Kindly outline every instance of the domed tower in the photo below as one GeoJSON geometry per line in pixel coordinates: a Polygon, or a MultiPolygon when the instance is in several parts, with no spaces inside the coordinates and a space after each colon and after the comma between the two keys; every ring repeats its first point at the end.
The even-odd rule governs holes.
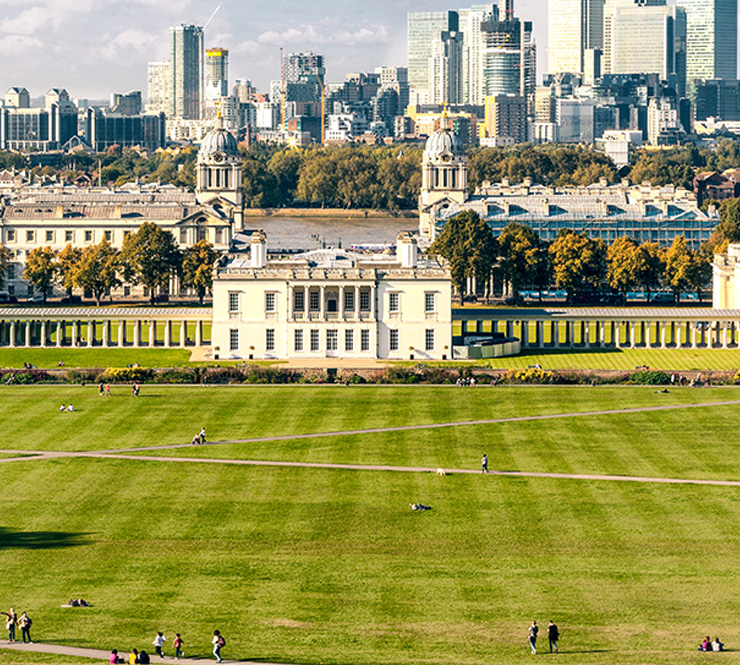
{"type": "Polygon", "coordinates": [[[242,161],[235,137],[223,127],[219,127],[212,130],[205,136],[201,144],[197,160],[197,177],[196,194],[199,202],[205,204],[220,200],[226,203],[230,203],[240,209],[242,205],[242,161]]]}
{"type": "Polygon", "coordinates": [[[457,136],[448,127],[436,131],[428,138],[422,160],[422,184],[419,203],[420,221],[420,234],[433,240],[436,234],[435,223],[438,212],[454,204],[463,204],[467,198],[467,158],[462,145],[457,136]]]}

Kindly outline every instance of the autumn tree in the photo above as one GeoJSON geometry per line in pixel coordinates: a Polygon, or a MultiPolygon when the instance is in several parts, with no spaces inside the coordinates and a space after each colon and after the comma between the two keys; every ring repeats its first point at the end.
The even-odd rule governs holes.
{"type": "Polygon", "coordinates": [[[79,248],[75,247],[70,243],[56,255],[56,274],[57,283],[65,289],[68,297],[71,296],[74,288],[74,273],[83,251],[79,248]]]}
{"type": "Polygon", "coordinates": [[[539,237],[530,227],[512,222],[506,226],[498,238],[498,255],[499,273],[502,280],[507,283],[511,292],[516,298],[521,288],[530,285],[545,288],[549,283],[549,258],[546,246],[539,237]]]}
{"type": "Polygon", "coordinates": [[[606,274],[606,246],[601,239],[591,239],[586,233],[578,234],[569,229],[562,229],[549,249],[553,268],[553,273],[557,286],[568,290],[568,299],[572,302],[573,295],[584,288],[599,288],[606,274]]]}
{"type": "Polygon", "coordinates": [[[204,239],[184,251],[182,269],[182,281],[184,287],[194,289],[202,306],[205,294],[211,291],[213,278],[213,268],[218,255],[211,244],[204,239]]]}
{"type": "Polygon", "coordinates": [[[645,242],[638,247],[636,254],[637,273],[636,275],[638,284],[647,291],[649,301],[651,291],[659,287],[665,270],[665,253],[658,243],[652,242],[645,242]]]}
{"type": "Polygon", "coordinates": [[[23,273],[23,278],[29,281],[35,289],[41,293],[45,303],[52,290],[53,285],[58,268],[56,260],[57,252],[50,247],[32,249],[27,255],[25,267],[23,273]]]}
{"type": "Polygon", "coordinates": [[[4,286],[6,281],[13,257],[11,250],[10,250],[0,243],[0,286],[4,286]]]}
{"type": "Polygon", "coordinates": [[[73,282],[75,286],[92,293],[97,305],[100,306],[104,295],[112,289],[120,285],[121,281],[118,275],[121,264],[120,254],[104,238],[99,244],[86,247],[83,251],[73,273],[73,282]]]}
{"type": "Polygon", "coordinates": [[[171,232],[165,230],[151,222],[144,222],[137,231],[128,235],[124,240],[121,252],[124,279],[129,282],[145,286],[149,291],[151,305],[155,303],[155,294],[157,289],[164,290],[168,288],[171,277],[178,273],[181,268],[181,255],[174,237],[171,232]]]}
{"type": "Polygon", "coordinates": [[[631,237],[623,236],[614,241],[607,250],[607,281],[610,287],[619,291],[624,301],[628,291],[638,283],[638,264],[637,257],[639,250],[639,245],[631,237]]]}
{"type": "Polygon", "coordinates": [[[677,300],[681,292],[686,290],[691,284],[693,267],[692,264],[694,260],[692,256],[692,252],[689,250],[684,236],[676,236],[671,246],[666,252],[665,257],[666,263],[664,275],[664,284],[674,293],[674,300],[677,300]]]}

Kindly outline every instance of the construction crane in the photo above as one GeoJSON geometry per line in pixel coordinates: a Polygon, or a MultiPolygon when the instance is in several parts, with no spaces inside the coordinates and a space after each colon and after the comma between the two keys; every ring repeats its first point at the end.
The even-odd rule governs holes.
{"type": "Polygon", "coordinates": [[[220,3],[213,12],[209,18],[206,22],[203,27],[203,30],[205,30],[211,22],[221,8],[223,3],[220,3]]]}

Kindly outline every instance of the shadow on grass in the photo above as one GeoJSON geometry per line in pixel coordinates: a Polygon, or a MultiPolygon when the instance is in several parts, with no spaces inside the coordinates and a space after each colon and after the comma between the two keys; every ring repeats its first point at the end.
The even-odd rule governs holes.
{"type": "Polygon", "coordinates": [[[79,546],[87,544],[86,533],[76,533],[45,531],[31,531],[27,532],[14,530],[6,528],[0,528],[0,550],[9,549],[25,549],[34,550],[62,548],[79,546]]]}

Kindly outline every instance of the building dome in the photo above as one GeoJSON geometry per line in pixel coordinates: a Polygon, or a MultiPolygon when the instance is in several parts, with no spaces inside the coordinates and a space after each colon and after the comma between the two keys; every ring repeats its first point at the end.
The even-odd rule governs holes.
{"type": "Polygon", "coordinates": [[[456,135],[450,129],[442,129],[436,131],[427,139],[424,156],[428,159],[433,159],[447,153],[457,156],[464,156],[464,151],[461,143],[456,135]]]}
{"type": "Polygon", "coordinates": [[[229,156],[238,156],[239,154],[237,142],[233,135],[223,128],[210,130],[201,143],[199,153],[199,157],[208,157],[217,153],[222,153],[229,156]]]}

